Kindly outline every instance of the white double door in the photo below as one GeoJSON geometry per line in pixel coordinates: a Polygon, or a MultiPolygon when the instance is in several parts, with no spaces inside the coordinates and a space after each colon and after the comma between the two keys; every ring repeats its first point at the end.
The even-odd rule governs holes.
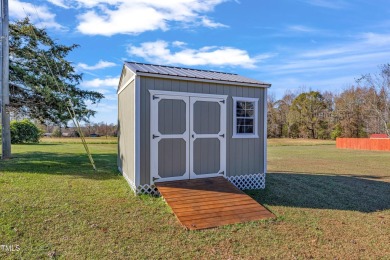
{"type": "Polygon", "coordinates": [[[226,171],[226,100],[227,96],[155,91],[150,91],[151,95],[151,174],[151,183],[156,182],[211,177],[220,176],[224,176],[226,171]]]}

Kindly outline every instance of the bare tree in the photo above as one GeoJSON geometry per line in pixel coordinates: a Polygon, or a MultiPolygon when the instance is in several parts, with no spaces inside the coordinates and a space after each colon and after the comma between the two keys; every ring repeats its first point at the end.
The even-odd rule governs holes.
{"type": "Polygon", "coordinates": [[[340,137],[364,137],[367,135],[366,122],[369,116],[369,112],[366,108],[366,101],[368,90],[367,88],[351,86],[351,87],[343,91],[340,95],[335,98],[335,105],[334,118],[338,125],[341,129],[340,137]]]}
{"type": "Polygon", "coordinates": [[[378,131],[384,132],[390,135],[390,64],[380,65],[380,71],[379,73],[363,75],[359,80],[358,78],[358,83],[370,89],[369,90],[369,94],[366,99],[367,104],[369,109],[376,117],[377,121],[379,121],[379,126],[377,130],[378,131]]]}
{"type": "Polygon", "coordinates": [[[280,129],[282,136],[287,137],[291,137],[291,129],[292,125],[289,122],[288,118],[290,109],[294,100],[296,97],[296,95],[289,91],[287,91],[284,95],[282,99],[277,102],[277,105],[280,116],[281,125],[281,129],[280,129]]]}
{"type": "Polygon", "coordinates": [[[271,94],[267,96],[267,114],[268,112],[267,119],[267,136],[273,138],[280,137],[278,133],[278,112],[276,108],[275,107],[275,96],[272,94],[271,94]]]}
{"type": "Polygon", "coordinates": [[[295,95],[289,91],[284,94],[283,98],[279,100],[275,100],[275,97],[272,95],[269,96],[267,101],[268,103],[268,137],[290,137],[290,127],[289,123],[288,118],[289,111],[293,101],[295,99],[295,95]]]}

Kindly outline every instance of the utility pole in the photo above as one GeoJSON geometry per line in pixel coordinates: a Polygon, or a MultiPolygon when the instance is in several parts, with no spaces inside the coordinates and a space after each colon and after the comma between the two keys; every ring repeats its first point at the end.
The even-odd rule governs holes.
{"type": "Polygon", "coordinates": [[[8,109],[9,101],[9,19],[8,4],[8,0],[1,0],[1,24],[0,28],[1,42],[1,60],[0,64],[1,92],[1,113],[2,135],[2,159],[9,159],[11,156],[11,145],[10,122],[10,117],[8,109]]]}

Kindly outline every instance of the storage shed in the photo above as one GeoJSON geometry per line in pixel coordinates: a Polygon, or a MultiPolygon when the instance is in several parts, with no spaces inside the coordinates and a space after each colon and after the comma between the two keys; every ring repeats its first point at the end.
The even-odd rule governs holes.
{"type": "Polygon", "coordinates": [[[125,62],[122,71],[118,88],[118,168],[136,194],[146,193],[151,194],[159,194],[154,183],[169,181],[223,176],[240,189],[256,189],[265,187],[267,124],[267,89],[270,84],[230,73],[130,62],[125,62]]]}

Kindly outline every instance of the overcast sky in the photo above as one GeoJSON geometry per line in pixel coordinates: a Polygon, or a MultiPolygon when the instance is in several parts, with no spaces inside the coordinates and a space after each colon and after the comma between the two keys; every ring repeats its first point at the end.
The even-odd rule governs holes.
{"type": "Polygon", "coordinates": [[[63,45],[76,43],[80,45],[68,58],[74,63],[78,71],[85,75],[81,87],[102,92],[106,97],[97,107],[93,106],[98,112],[93,122],[117,123],[117,103],[116,90],[120,73],[124,60],[189,67],[237,73],[251,78],[272,83],[271,94],[279,98],[288,90],[296,91],[301,89],[326,90],[337,92],[355,83],[355,79],[365,73],[372,73],[378,71],[378,65],[390,62],[390,4],[389,0],[253,0],[78,0],[9,0],[11,22],[29,16],[33,23],[48,30],[50,35],[63,45]]]}

